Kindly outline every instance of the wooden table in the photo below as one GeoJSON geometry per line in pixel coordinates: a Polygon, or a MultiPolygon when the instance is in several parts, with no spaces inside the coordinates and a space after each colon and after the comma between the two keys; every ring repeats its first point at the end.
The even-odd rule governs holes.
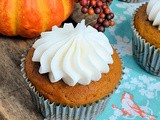
{"type": "Polygon", "coordinates": [[[31,98],[26,86],[25,85],[24,79],[22,77],[20,69],[20,64],[21,54],[24,53],[24,52],[29,44],[31,44],[33,40],[31,39],[26,39],[18,37],[10,37],[2,36],[1,34],[0,39],[0,86],[0,120],[40,120],[43,118],[42,117],[36,110],[33,104],[32,103],[31,98]]]}
{"type": "MultiPolygon", "coordinates": [[[[37,112],[35,106],[32,104],[31,97],[28,90],[24,80],[21,73],[20,68],[20,63],[21,56],[26,50],[28,46],[32,44],[33,40],[34,39],[27,39],[19,37],[8,37],[0,35],[0,120],[42,120],[43,118],[40,113],[37,112]]],[[[77,5],[76,5],[75,9],[73,13],[72,18],[74,21],[78,22],[83,18],[87,19],[87,23],[93,23],[94,20],[95,22],[95,16],[86,17],[86,15],[81,16],[80,14],[81,14],[80,10],[77,5]]]]}

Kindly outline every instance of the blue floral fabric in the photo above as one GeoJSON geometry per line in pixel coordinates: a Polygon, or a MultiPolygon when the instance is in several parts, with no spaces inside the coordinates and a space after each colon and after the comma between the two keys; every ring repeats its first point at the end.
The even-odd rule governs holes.
{"type": "Polygon", "coordinates": [[[120,54],[121,59],[122,57],[123,64],[125,68],[124,70],[125,74],[124,73],[123,79],[120,85],[113,95],[112,95],[110,100],[105,110],[97,119],[98,120],[160,120],[160,77],[157,77],[152,75],[148,73],[138,66],[134,59],[132,55],[132,46],[131,23],[132,15],[136,8],[143,3],[129,3],[121,2],[117,0],[114,0],[114,1],[111,6],[111,8],[115,15],[114,22],[115,20],[115,26],[111,27],[106,30],[105,35],[109,38],[110,42],[117,50],[120,54]]]}

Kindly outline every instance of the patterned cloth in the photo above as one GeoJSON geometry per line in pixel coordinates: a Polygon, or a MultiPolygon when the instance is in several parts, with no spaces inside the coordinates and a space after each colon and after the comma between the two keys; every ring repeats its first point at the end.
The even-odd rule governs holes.
{"type": "Polygon", "coordinates": [[[114,0],[114,1],[111,6],[112,11],[115,13],[115,18],[114,18],[116,25],[107,29],[105,33],[108,38],[109,38],[110,42],[117,50],[119,52],[124,64],[125,70],[125,74],[123,77],[122,83],[112,96],[105,110],[97,119],[98,120],[160,120],[160,78],[147,73],[147,72],[140,68],[137,64],[133,58],[132,54],[131,25],[130,25],[133,12],[141,3],[129,3],[121,2],[117,0],[114,0]]]}

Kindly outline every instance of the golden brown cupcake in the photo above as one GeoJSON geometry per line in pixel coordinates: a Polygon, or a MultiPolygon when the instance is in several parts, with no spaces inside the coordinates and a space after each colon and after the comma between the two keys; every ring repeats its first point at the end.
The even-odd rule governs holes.
{"type": "Polygon", "coordinates": [[[119,82],[121,77],[122,70],[121,61],[117,54],[115,50],[114,49],[114,54],[112,55],[114,63],[110,65],[109,66],[110,69],[108,73],[103,73],[101,79],[98,81],[92,81],[89,85],[85,85],[77,84],[73,87],[70,86],[66,84],[62,81],[59,81],[55,83],[51,83],[49,80],[48,75],[46,74],[43,75],[39,74],[39,67],[40,67],[39,63],[33,62],[32,59],[34,48],[31,48],[29,51],[25,61],[25,67],[27,75],[28,78],[33,85],[40,94],[40,95],[45,97],[45,98],[50,100],[51,103],[54,102],[65,105],[73,106],[77,106],[89,104],[99,100],[100,99],[104,98],[104,97],[109,95],[114,90],[116,86],[119,82]]]}
{"type": "Polygon", "coordinates": [[[158,10],[160,6],[160,3],[158,1],[154,0],[150,0],[149,3],[144,4],[138,8],[135,12],[133,16],[132,23],[132,35],[133,33],[132,41],[133,45],[132,46],[133,51],[133,55],[137,63],[144,69],[148,72],[154,75],[160,76],[160,26],[159,28],[160,22],[160,10],[158,10]],[[157,6],[158,4],[159,6],[157,6]]]}
{"type": "Polygon", "coordinates": [[[53,119],[58,117],[61,119],[69,118],[72,119],[90,119],[94,118],[105,109],[106,104],[110,95],[115,89],[120,82],[122,74],[122,64],[120,59],[118,55],[114,49],[110,45],[107,38],[103,33],[99,32],[90,26],[86,27],[83,21],[74,28],[71,24],[65,24],[63,28],[54,28],[51,32],[47,32],[43,33],[40,39],[35,42],[33,46],[29,51],[25,59],[23,59],[22,66],[22,71],[25,72],[25,77],[28,81],[31,93],[35,102],[37,106],[40,110],[44,117],[48,119],[53,119]],[[57,113],[54,111],[60,111],[57,113]]]}

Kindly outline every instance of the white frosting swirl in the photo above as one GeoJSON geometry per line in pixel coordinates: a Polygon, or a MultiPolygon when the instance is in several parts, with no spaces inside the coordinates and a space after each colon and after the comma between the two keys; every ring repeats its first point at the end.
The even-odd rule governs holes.
{"type": "Polygon", "coordinates": [[[158,30],[160,30],[160,0],[150,0],[148,4],[146,12],[147,12],[148,18],[150,21],[153,21],[153,26],[158,26],[158,30]]]}
{"type": "Polygon", "coordinates": [[[86,27],[85,25],[85,21],[83,19],[81,23],[80,23],[74,28],[72,24],[64,24],[63,28],[61,28],[53,27],[52,31],[48,32],[44,32],[41,34],[41,38],[36,41],[33,46],[35,49],[34,54],[31,61],[40,62],[40,68],[39,70],[40,74],[49,73],[49,78],[51,82],[56,82],[60,80],[62,80],[67,84],[71,86],[73,86],[77,83],[85,85],[87,85],[92,81],[98,81],[101,77],[101,73],[106,73],[110,70],[108,64],[112,64],[113,60],[111,55],[113,54],[113,50],[110,44],[108,39],[102,32],[98,32],[97,30],[90,26],[86,27]]]}

